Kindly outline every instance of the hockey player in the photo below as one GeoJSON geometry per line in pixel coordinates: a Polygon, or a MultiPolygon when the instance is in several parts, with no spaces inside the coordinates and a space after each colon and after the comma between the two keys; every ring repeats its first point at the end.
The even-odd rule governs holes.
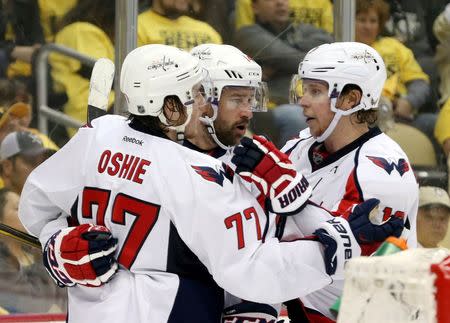
{"type": "MultiPolygon", "coordinates": [[[[191,53],[200,59],[201,65],[207,69],[211,86],[214,90],[212,102],[210,109],[206,106],[197,123],[195,118],[190,125],[192,129],[196,124],[195,131],[191,131],[191,136],[185,140],[185,146],[206,153],[219,159],[233,167],[229,160],[231,149],[240,142],[244,134],[246,126],[251,118],[254,111],[264,111],[267,98],[267,89],[261,80],[262,74],[261,67],[255,62],[235,47],[228,45],[204,44],[192,49],[191,53]]],[[[225,318],[229,321],[236,317],[249,317],[267,319],[269,312],[274,313],[267,305],[257,304],[240,303],[225,310],[225,318]]],[[[314,222],[320,220],[309,217],[308,227],[314,227],[314,222]]],[[[227,305],[233,304],[237,301],[227,294],[227,305]]],[[[271,225],[275,225],[275,215],[273,214],[267,219],[271,225]]],[[[257,197],[261,192],[254,186],[252,190],[257,197]]],[[[389,223],[378,228],[381,229],[393,223],[389,223]]],[[[197,109],[199,113],[203,109],[197,109]]],[[[260,198],[260,202],[265,201],[260,198]]],[[[288,231],[292,233],[292,228],[288,231]]]]}
{"type": "MultiPolygon", "coordinates": [[[[342,276],[345,260],[360,254],[360,249],[346,220],[340,218],[318,225],[315,240],[303,240],[281,243],[269,233],[262,243],[264,230],[271,230],[263,211],[253,196],[220,161],[181,146],[168,139],[172,128],[181,133],[190,119],[192,109],[205,103],[200,84],[205,75],[196,58],[173,47],[162,45],[146,45],[130,52],[123,63],[120,83],[127,100],[130,118],[109,115],[97,119],[80,130],[62,149],[34,171],[27,179],[21,198],[18,214],[27,230],[41,239],[44,247],[44,265],[59,285],[69,287],[69,322],[218,322],[223,308],[223,294],[219,286],[239,297],[257,302],[276,303],[322,288],[342,276]],[[187,253],[178,255],[181,246],[187,253]],[[184,256],[195,262],[185,261],[184,256]]],[[[279,176],[262,179],[275,197],[268,202],[277,213],[294,212],[302,208],[308,196],[309,186],[300,174],[294,171],[289,160],[274,158],[273,168],[279,176]],[[288,204],[280,203],[286,195],[292,196],[288,204]]],[[[353,214],[367,214],[372,207],[362,204],[353,214]]],[[[312,217],[318,210],[305,206],[312,217]]]]}
{"type": "MultiPolygon", "coordinates": [[[[416,217],[418,201],[418,186],[406,155],[399,146],[376,127],[370,127],[376,119],[376,109],[386,77],[385,65],[379,54],[373,48],[359,42],[325,44],[311,50],[300,65],[297,77],[293,79],[294,101],[300,105],[307,120],[308,128],[300,133],[299,138],[288,141],[282,149],[294,164],[296,169],[305,175],[313,188],[311,201],[347,218],[354,204],[374,197],[381,201],[378,214],[374,219],[374,223],[382,223],[394,217],[403,219],[405,226],[402,234],[408,241],[409,247],[416,247],[416,217]]],[[[343,280],[334,280],[333,284],[302,298],[303,304],[310,309],[308,314],[296,307],[298,301],[290,301],[290,317],[295,322],[305,319],[306,314],[311,322],[333,322],[322,316],[333,317],[328,309],[341,294],[343,285],[343,280]]],[[[259,151],[257,141],[245,140],[242,147],[235,149],[237,157],[232,160],[238,162],[247,159],[250,151],[259,151]]],[[[376,233],[371,236],[361,237],[363,253],[367,255],[374,251],[378,244],[364,244],[366,239],[381,241],[376,233]]],[[[249,167],[242,164],[236,168],[237,172],[249,172],[249,167]]],[[[298,217],[291,217],[288,222],[298,217]]]]}
{"type": "MultiPolygon", "coordinates": [[[[235,167],[231,162],[232,150],[240,141],[245,134],[254,112],[261,112],[266,110],[267,92],[267,86],[262,80],[262,71],[260,66],[252,59],[235,47],[229,45],[203,44],[192,48],[191,54],[199,58],[201,65],[207,70],[212,91],[211,104],[197,110],[190,125],[190,133],[184,142],[184,146],[207,154],[220,160],[230,167],[235,167]]],[[[240,299],[228,293],[225,293],[225,306],[223,322],[232,322],[237,319],[251,318],[269,322],[276,321],[281,306],[277,304],[270,305],[247,302],[242,303],[240,299]]],[[[261,196],[260,204],[262,205],[265,198],[256,187],[251,185],[244,181],[244,182],[255,197],[261,196]]],[[[275,216],[267,219],[270,226],[275,226],[275,216]]]]}

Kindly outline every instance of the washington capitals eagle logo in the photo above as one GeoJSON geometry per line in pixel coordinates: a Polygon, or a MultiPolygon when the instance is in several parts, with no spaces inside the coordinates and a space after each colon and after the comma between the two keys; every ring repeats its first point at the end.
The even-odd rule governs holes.
{"type": "Polygon", "coordinates": [[[231,183],[233,182],[234,172],[229,166],[223,163],[222,164],[222,168],[220,168],[217,172],[217,170],[211,167],[205,166],[195,166],[191,165],[191,166],[196,172],[198,174],[204,179],[208,181],[216,183],[221,186],[223,186],[224,178],[228,179],[231,183]]]}
{"type": "Polygon", "coordinates": [[[403,158],[399,159],[397,163],[388,161],[385,158],[372,156],[367,156],[367,158],[373,162],[373,163],[381,168],[382,168],[390,175],[394,168],[397,170],[400,175],[401,176],[410,170],[410,167],[407,161],[403,158]]]}

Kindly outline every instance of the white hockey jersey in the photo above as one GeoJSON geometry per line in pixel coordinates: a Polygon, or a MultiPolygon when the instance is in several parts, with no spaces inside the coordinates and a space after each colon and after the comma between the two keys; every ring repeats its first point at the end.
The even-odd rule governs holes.
{"type": "MultiPolygon", "coordinates": [[[[418,185],[407,157],[399,145],[377,128],[373,128],[358,139],[331,155],[327,155],[323,148],[310,134],[308,129],[301,132],[299,138],[288,141],[281,151],[289,155],[297,170],[305,176],[313,188],[313,192],[310,200],[346,218],[354,205],[370,198],[378,198],[380,202],[378,215],[374,221],[380,223],[392,216],[404,217],[405,229],[401,237],[407,238],[408,246],[413,248],[417,247],[416,226],[416,220],[418,204],[418,185]]],[[[333,317],[328,309],[342,292],[343,281],[335,280],[331,285],[301,299],[306,306],[315,309],[329,317],[333,317]]],[[[375,244],[361,247],[363,254],[370,255],[380,244],[375,244]]]]}
{"type": "Polygon", "coordinates": [[[151,135],[120,116],[104,116],[93,121],[92,125],[81,129],[62,149],[33,171],[24,186],[19,207],[19,216],[28,231],[39,237],[43,244],[56,231],[67,224],[69,218],[81,223],[94,223],[107,226],[120,243],[116,256],[122,267],[109,283],[97,288],[78,286],[69,288],[69,322],[177,322],[177,307],[192,307],[192,319],[184,317],[184,322],[197,322],[198,305],[207,308],[214,292],[207,289],[211,276],[218,285],[240,298],[263,303],[276,303],[315,291],[329,284],[332,279],[326,274],[323,258],[316,256],[323,252],[320,243],[313,241],[299,241],[281,243],[269,233],[264,243],[260,243],[267,218],[253,196],[234,176],[233,171],[215,159],[189,149],[163,138],[151,135]],[[180,246],[198,258],[199,264],[180,266],[178,262],[180,246]],[[205,293],[189,283],[193,280],[205,282],[205,293]]]}

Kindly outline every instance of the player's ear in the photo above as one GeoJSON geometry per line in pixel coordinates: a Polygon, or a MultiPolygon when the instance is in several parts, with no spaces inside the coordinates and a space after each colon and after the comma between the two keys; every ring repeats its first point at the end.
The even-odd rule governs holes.
{"type": "Polygon", "coordinates": [[[360,103],[362,95],[361,91],[357,89],[352,89],[348,94],[348,100],[350,105],[351,103],[351,107],[354,107],[360,103]]]}
{"type": "Polygon", "coordinates": [[[350,109],[354,107],[360,103],[362,94],[360,90],[356,89],[352,89],[348,91],[347,91],[343,94],[340,95],[337,101],[336,106],[342,110],[346,110],[350,109]]]}

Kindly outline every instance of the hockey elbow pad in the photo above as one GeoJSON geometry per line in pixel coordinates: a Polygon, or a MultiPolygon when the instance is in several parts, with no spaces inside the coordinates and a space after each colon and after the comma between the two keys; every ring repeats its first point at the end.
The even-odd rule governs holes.
{"type": "Polygon", "coordinates": [[[269,211],[283,215],[288,215],[297,213],[305,204],[311,195],[312,189],[304,176],[295,170],[294,166],[287,155],[278,150],[272,143],[263,137],[254,135],[252,139],[245,137],[242,139],[240,145],[234,149],[234,154],[232,161],[236,166],[236,172],[244,179],[249,182],[253,182],[267,199],[269,211]]]}
{"type": "Polygon", "coordinates": [[[43,257],[44,265],[50,275],[60,287],[70,287],[76,284],[93,287],[100,286],[109,281],[118,269],[118,264],[114,257],[114,253],[117,247],[117,239],[113,238],[110,231],[106,227],[90,224],[83,224],[78,226],[66,228],[59,231],[52,235],[45,245],[43,257]]]}

